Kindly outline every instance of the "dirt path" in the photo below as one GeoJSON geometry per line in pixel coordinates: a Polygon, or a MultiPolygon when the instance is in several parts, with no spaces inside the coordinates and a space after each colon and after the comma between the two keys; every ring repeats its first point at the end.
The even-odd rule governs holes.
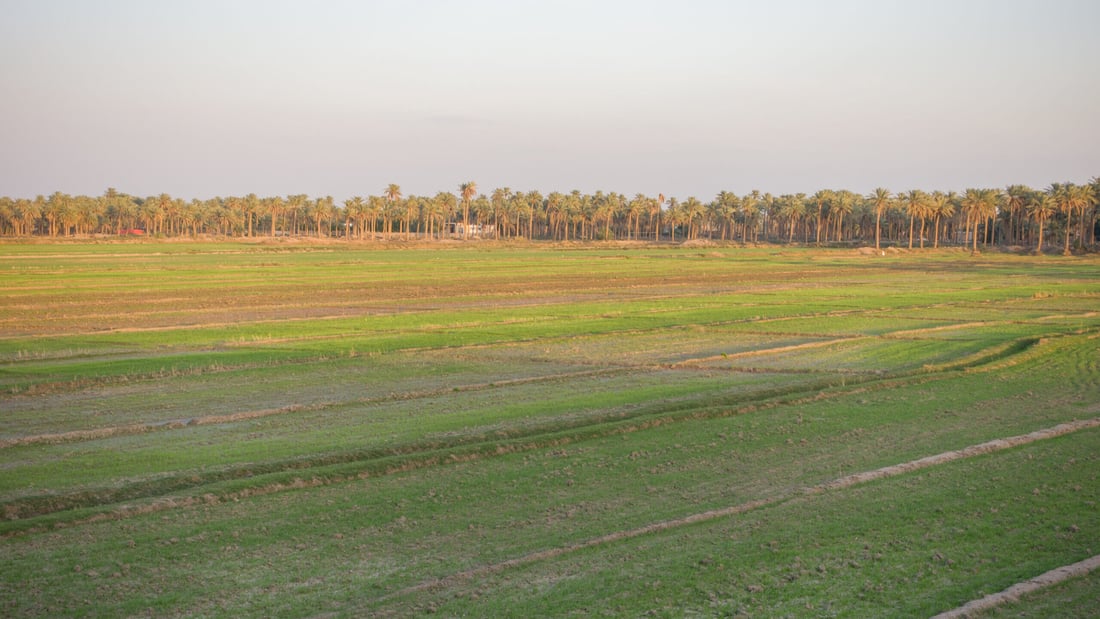
{"type": "Polygon", "coordinates": [[[931,619],[964,619],[982,611],[990,609],[1001,604],[1018,600],[1022,596],[1076,577],[1084,576],[1100,567],[1100,554],[1076,563],[1056,568],[1026,581],[1012,586],[1004,590],[970,602],[958,608],[936,615],[931,619]]]}
{"type": "Polygon", "coordinates": [[[780,504],[801,495],[813,494],[846,488],[876,480],[887,478],[950,462],[1004,450],[1086,429],[1100,427],[1100,417],[1066,423],[1022,435],[994,440],[961,449],[843,477],[769,499],[762,499],[655,523],[632,529],[614,532],[570,545],[551,548],[501,562],[482,566],[437,579],[422,582],[380,597],[379,601],[414,593],[444,587],[475,578],[494,574],[540,561],[551,559],[581,550],[659,532],[744,513],[760,508],[780,504]]]}
{"type": "Polygon", "coordinates": [[[695,366],[718,361],[734,359],[740,359],[761,356],[767,356],[791,352],[824,347],[867,339],[872,339],[871,336],[845,336],[798,344],[756,349],[747,351],[687,359],[670,365],[673,367],[680,367],[695,366]]]}

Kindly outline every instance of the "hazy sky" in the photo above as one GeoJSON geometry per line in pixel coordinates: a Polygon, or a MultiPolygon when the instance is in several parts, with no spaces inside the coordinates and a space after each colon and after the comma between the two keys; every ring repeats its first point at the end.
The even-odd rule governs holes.
{"type": "Polygon", "coordinates": [[[841,187],[864,193],[880,184],[894,191],[1086,181],[1100,173],[1100,0],[667,0],[270,1],[266,0],[0,0],[0,195],[26,197],[58,191],[99,195],[109,186],[139,196],[163,192],[188,199],[242,194],[377,195],[394,182],[408,194],[433,194],[472,179],[482,188],[603,191],[711,199],[719,190],[784,193],[841,187]]]}

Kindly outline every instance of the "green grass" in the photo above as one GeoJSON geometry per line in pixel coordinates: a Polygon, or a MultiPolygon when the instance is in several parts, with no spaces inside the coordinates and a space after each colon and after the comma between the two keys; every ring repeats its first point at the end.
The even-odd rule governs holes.
{"type": "MultiPolygon", "coordinates": [[[[297,616],[533,615],[930,616],[1100,549],[1095,429],[841,490],[805,495],[802,490],[840,477],[1100,414],[1100,263],[1091,258],[1054,259],[938,252],[880,259],[839,251],[736,249],[485,247],[383,251],[336,244],[0,244],[0,367],[0,613],[9,616],[297,616]],[[745,513],[564,552],[588,540],[752,501],[766,504],[745,513]],[[497,569],[489,567],[548,550],[552,556],[497,569]]],[[[1042,608],[1084,608],[1080,593],[1044,598],[1042,608]]]]}

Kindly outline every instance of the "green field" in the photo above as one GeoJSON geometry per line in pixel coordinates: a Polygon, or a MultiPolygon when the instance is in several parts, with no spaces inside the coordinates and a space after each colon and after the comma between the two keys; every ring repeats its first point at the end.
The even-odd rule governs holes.
{"type": "MultiPolygon", "coordinates": [[[[430,248],[272,242],[262,243],[8,243],[0,252],[0,616],[133,616],[625,616],[911,617],[935,615],[1100,551],[1100,259],[937,251],[868,256],[852,251],[790,248],[456,244],[430,248]],[[850,476],[1052,428],[1058,430],[863,479],[850,476]]],[[[1095,573],[995,610],[989,616],[1094,616],[1100,605],[1095,573]]]]}

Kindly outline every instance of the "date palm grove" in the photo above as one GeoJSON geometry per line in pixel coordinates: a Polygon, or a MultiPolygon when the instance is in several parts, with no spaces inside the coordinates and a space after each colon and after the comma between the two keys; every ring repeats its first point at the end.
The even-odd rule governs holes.
{"type": "Polygon", "coordinates": [[[1042,190],[1015,184],[1002,189],[969,188],[960,193],[914,189],[896,192],[880,187],[864,195],[846,190],[821,190],[810,196],[802,193],[777,195],[756,190],[740,195],[725,190],[706,203],[693,195],[684,198],[606,193],[517,191],[503,186],[483,194],[474,181],[462,183],[454,194],[443,190],[431,196],[407,195],[393,182],[374,195],[354,195],[338,204],[331,196],[311,197],[304,194],[262,197],[254,195],[188,199],[167,195],[134,196],[109,188],[99,196],[71,195],[60,192],[32,197],[0,197],[0,235],[11,237],[77,237],[137,234],[158,237],[232,237],[289,236],[363,240],[523,239],[565,241],[616,240],[758,242],[815,245],[904,246],[909,249],[953,245],[978,251],[980,246],[999,246],[1044,251],[1060,248],[1063,253],[1095,249],[1100,177],[1085,183],[1053,183],[1042,190]]]}

